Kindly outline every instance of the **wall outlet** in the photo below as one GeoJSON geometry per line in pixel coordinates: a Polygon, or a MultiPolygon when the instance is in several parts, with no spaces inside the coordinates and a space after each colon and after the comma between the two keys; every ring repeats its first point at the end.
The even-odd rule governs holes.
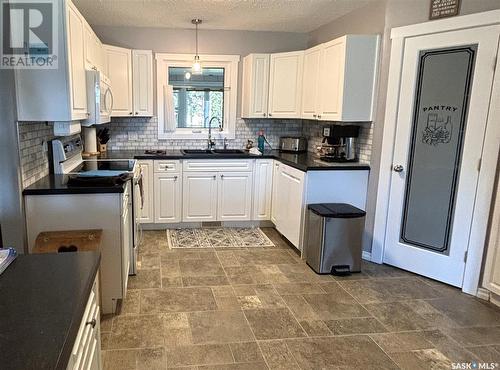
{"type": "Polygon", "coordinates": [[[137,141],[139,138],[139,136],[137,132],[128,132],[128,140],[131,141],[137,141]]]}

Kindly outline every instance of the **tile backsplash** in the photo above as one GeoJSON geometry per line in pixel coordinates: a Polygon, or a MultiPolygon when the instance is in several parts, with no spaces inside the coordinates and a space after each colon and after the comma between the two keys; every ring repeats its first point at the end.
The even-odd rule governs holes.
{"type": "Polygon", "coordinates": [[[19,145],[22,173],[23,188],[27,187],[48,174],[49,172],[49,164],[48,153],[44,149],[44,142],[54,139],[53,130],[53,125],[45,122],[18,122],[19,140],[19,145]]]}
{"type": "MultiPolygon", "coordinates": [[[[111,124],[107,126],[110,130],[111,139],[108,144],[108,150],[175,149],[189,148],[194,149],[204,148],[207,140],[158,140],[158,129],[156,117],[148,118],[125,118],[113,118],[111,124]]],[[[277,148],[281,136],[306,136],[309,142],[308,147],[309,151],[314,152],[317,146],[321,145],[322,135],[322,127],[332,123],[321,123],[316,121],[302,120],[281,120],[239,119],[236,125],[236,138],[228,141],[229,148],[243,148],[249,140],[253,140],[255,146],[258,130],[264,130],[267,139],[273,148],[277,148]]],[[[362,123],[359,141],[359,152],[360,160],[364,162],[370,162],[372,139],[372,124],[362,123]]],[[[216,140],[217,147],[223,146],[221,140],[216,140]]]]}

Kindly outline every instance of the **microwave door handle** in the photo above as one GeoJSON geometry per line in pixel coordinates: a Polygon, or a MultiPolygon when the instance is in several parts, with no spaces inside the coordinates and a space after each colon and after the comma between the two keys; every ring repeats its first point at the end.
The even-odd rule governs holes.
{"type": "Polygon", "coordinates": [[[109,88],[109,86],[107,91],[109,92],[111,99],[111,104],[109,108],[109,114],[111,115],[113,109],[114,103],[114,98],[111,88],[109,88]]]}
{"type": "Polygon", "coordinates": [[[110,115],[112,113],[112,109],[114,104],[114,98],[111,90],[109,87],[106,89],[104,102],[105,104],[106,113],[110,115]],[[109,92],[109,94],[111,99],[111,103],[109,107],[108,106],[107,102],[108,102],[107,98],[109,92]]]}

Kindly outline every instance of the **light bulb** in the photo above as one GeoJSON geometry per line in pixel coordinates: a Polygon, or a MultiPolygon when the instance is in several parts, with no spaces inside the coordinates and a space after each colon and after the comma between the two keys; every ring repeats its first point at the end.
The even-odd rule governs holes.
{"type": "Polygon", "coordinates": [[[188,80],[191,78],[191,73],[190,72],[186,72],[185,75],[185,79],[188,80]]]}
{"type": "Polygon", "coordinates": [[[201,64],[199,60],[199,56],[195,56],[195,58],[192,67],[192,74],[194,74],[198,75],[202,73],[202,68],[201,64]]]}

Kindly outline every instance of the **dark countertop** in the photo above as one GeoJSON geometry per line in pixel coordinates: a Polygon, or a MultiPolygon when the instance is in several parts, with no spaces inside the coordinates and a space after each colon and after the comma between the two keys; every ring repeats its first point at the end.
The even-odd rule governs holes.
{"type": "Polygon", "coordinates": [[[20,255],[0,276],[0,334],[1,368],[5,370],[32,369],[66,369],[67,365],[100,262],[100,254],[96,252],[80,252],[74,253],[20,255]]]}
{"type": "Polygon", "coordinates": [[[46,195],[69,194],[86,194],[109,193],[123,193],[125,189],[125,184],[111,186],[86,186],[82,187],[70,186],[67,185],[68,175],[57,175],[51,174],[44,177],[28,187],[23,191],[23,195],[46,195]]]}
{"type": "Polygon", "coordinates": [[[308,152],[296,154],[292,153],[285,153],[275,150],[267,151],[261,156],[253,155],[246,153],[240,155],[230,154],[231,155],[223,154],[193,154],[185,155],[179,150],[168,150],[165,155],[159,154],[145,154],[143,150],[127,150],[123,151],[109,151],[99,156],[100,159],[131,159],[150,160],[173,159],[202,159],[215,158],[224,159],[231,158],[235,159],[250,158],[270,158],[278,160],[285,164],[289,165],[302,171],[331,170],[370,170],[369,164],[361,162],[331,163],[321,161],[319,158],[308,152]]]}

